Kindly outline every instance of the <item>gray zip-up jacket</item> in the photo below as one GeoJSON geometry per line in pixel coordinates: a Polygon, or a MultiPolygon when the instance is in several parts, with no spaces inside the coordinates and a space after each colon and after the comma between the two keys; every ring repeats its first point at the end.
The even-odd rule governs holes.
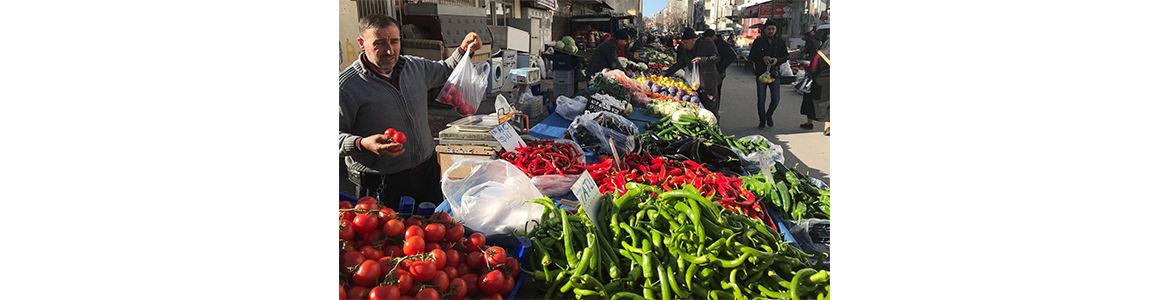
{"type": "Polygon", "coordinates": [[[411,169],[419,165],[435,153],[435,145],[428,122],[428,89],[442,87],[463,55],[457,50],[445,61],[433,61],[414,56],[400,55],[395,71],[399,88],[396,88],[374,71],[365,66],[365,54],[339,74],[339,107],[340,115],[339,138],[339,152],[350,170],[373,174],[391,174],[411,169]],[[359,151],[355,143],[358,138],[382,133],[390,127],[406,134],[405,152],[397,157],[383,157],[367,150],[359,151]]]}

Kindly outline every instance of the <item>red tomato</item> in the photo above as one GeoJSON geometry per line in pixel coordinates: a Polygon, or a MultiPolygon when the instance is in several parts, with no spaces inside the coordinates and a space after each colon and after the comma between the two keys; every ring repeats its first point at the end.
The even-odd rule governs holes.
{"type": "Polygon", "coordinates": [[[442,222],[451,222],[452,220],[451,216],[448,213],[440,211],[441,212],[436,212],[432,217],[437,219],[442,222]]]}
{"type": "Polygon", "coordinates": [[[441,247],[436,243],[432,242],[428,242],[426,243],[425,244],[424,251],[427,252],[429,252],[433,250],[440,249],[441,251],[441,247]]]}
{"type": "Polygon", "coordinates": [[[486,257],[489,267],[495,267],[507,263],[507,256],[506,252],[502,247],[496,246],[490,246],[485,252],[486,257]]]}
{"type": "Polygon", "coordinates": [[[377,222],[378,218],[374,215],[358,214],[353,219],[353,223],[355,231],[358,234],[364,236],[368,233],[373,232],[376,228],[378,224],[377,222]]]}
{"type": "Polygon", "coordinates": [[[436,272],[434,277],[427,283],[438,286],[435,289],[442,291],[446,291],[448,287],[449,282],[449,278],[446,272],[436,272]]]}
{"type": "MultiPolygon", "coordinates": [[[[405,238],[415,237],[424,238],[425,241],[425,239],[424,232],[421,226],[409,225],[408,226],[405,231],[405,238]]],[[[416,220],[414,219],[409,219],[412,220],[416,220]]]]}
{"type": "Polygon", "coordinates": [[[416,299],[421,300],[439,300],[439,293],[435,289],[431,288],[428,288],[418,291],[416,299]]]}
{"type": "Polygon", "coordinates": [[[398,270],[395,271],[394,276],[396,276],[398,282],[397,287],[399,287],[400,292],[409,290],[411,286],[412,286],[414,282],[413,278],[408,271],[404,270],[404,266],[400,266],[398,270]]]}
{"type": "Polygon", "coordinates": [[[478,283],[478,287],[481,293],[486,294],[491,294],[496,293],[501,290],[505,280],[503,274],[498,270],[493,270],[489,272],[484,274],[480,278],[478,283]]]}
{"type": "Polygon", "coordinates": [[[339,238],[347,241],[352,240],[355,233],[354,227],[351,222],[342,218],[339,222],[339,238]]]}
{"type": "Polygon", "coordinates": [[[356,215],[353,211],[349,211],[341,212],[339,210],[339,219],[341,220],[352,221],[353,219],[356,215]]]}
{"type": "Polygon", "coordinates": [[[397,258],[405,256],[405,254],[403,248],[397,245],[390,245],[390,246],[383,248],[385,249],[384,254],[392,258],[397,258]]]}
{"type": "Polygon", "coordinates": [[[347,269],[359,265],[366,260],[365,256],[361,253],[356,251],[350,251],[343,254],[343,262],[341,266],[342,268],[347,269]]]}
{"type": "Polygon", "coordinates": [[[377,277],[381,274],[380,267],[377,261],[372,259],[364,261],[353,275],[353,280],[356,285],[363,286],[369,288],[375,287],[377,277]]]}
{"type": "Polygon", "coordinates": [[[350,209],[354,207],[354,204],[348,201],[339,201],[339,209],[350,209]]]}
{"type": "Polygon", "coordinates": [[[378,210],[378,206],[379,206],[378,202],[375,198],[367,196],[362,198],[355,206],[355,208],[363,209],[368,210],[374,210],[374,211],[378,210]]]}
{"type": "Polygon", "coordinates": [[[458,299],[463,297],[467,295],[468,290],[467,289],[467,283],[461,278],[455,278],[450,280],[450,287],[451,293],[450,297],[453,299],[458,299]]]}
{"type": "Polygon", "coordinates": [[[410,237],[406,239],[403,247],[403,251],[405,255],[415,255],[424,252],[425,245],[425,241],[420,237],[410,237]]]}
{"type": "Polygon", "coordinates": [[[446,252],[440,249],[434,249],[428,252],[436,258],[432,261],[437,269],[441,269],[447,264],[446,252]]]}
{"type": "Polygon", "coordinates": [[[461,238],[455,242],[452,248],[456,250],[461,252],[465,252],[469,251],[469,250],[466,245],[468,240],[467,238],[461,238]]]}
{"type": "Polygon", "coordinates": [[[505,276],[504,282],[499,292],[502,294],[509,293],[513,290],[515,283],[513,277],[507,276],[505,276]]]}
{"type": "Polygon", "coordinates": [[[411,226],[417,226],[421,229],[423,226],[421,221],[417,218],[410,218],[405,221],[405,223],[408,227],[411,226]]]}
{"type": "Polygon", "coordinates": [[[366,259],[371,259],[376,260],[382,257],[383,255],[382,251],[373,247],[369,245],[365,245],[358,251],[366,257],[366,259]]]}
{"type": "Polygon", "coordinates": [[[508,257],[505,264],[509,274],[508,274],[510,278],[514,278],[518,276],[521,271],[518,260],[512,257],[508,257]]]}
{"type": "Polygon", "coordinates": [[[458,275],[462,276],[462,275],[471,273],[471,270],[469,266],[468,268],[468,265],[464,263],[459,263],[455,268],[458,273],[458,275]]]}
{"type": "Polygon", "coordinates": [[[385,130],[383,134],[388,136],[392,136],[399,131],[393,128],[389,128],[385,130]]]}
{"type": "Polygon", "coordinates": [[[416,300],[416,299],[408,295],[405,295],[405,294],[399,299],[404,300],[416,300]]]}
{"type": "Polygon", "coordinates": [[[379,265],[381,271],[377,281],[380,283],[385,279],[386,275],[390,273],[394,266],[390,265],[393,261],[392,260],[394,259],[388,256],[381,257],[377,261],[379,265]]]}
{"type": "Polygon", "coordinates": [[[372,231],[362,237],[363,245],[380,245],[383,241],[382,235],[380,231],[372,231]]]}
{"type": "Polygon", "coordinates": [[[340,295],[339,300],[345,300],[347,299],[346,294],[346,290],[343,285],[339,284],[340,295]]]}
{"type": "Polygon", "coordinates": [[[399,300],[401,296],[399,288],[397,286],[389,285],[387,286],[377,286],[370,290],[369,295],[369,300],[399,300]]]}
{"type": "Polygon", "coordinates": [[[444,238],[446,234],[446,228],[444,225],[437,223],[432,223],[426,225],[424,229],[424,240],[431,242],[437,242],[444,238]]]}
{"type": "Polygon", "coordinates": [[[391,208],[387,207],[383,207],[378,211],[379,220],[379,224],[384,224],[388,221],[392,219],[397,219],[396,211],[391,208]]]}
{"type": "Polygon", "coordinates": [[[487,300],[503,300],[502,294],[496,293],[483,298],[487,300]]]}
{"type": "Polygon", "coordinates": [[[467,265],[473,270],[482,270],[487,267],[486,263],[486,259],[483,253],[477,250],[473,250],[473,251],[467,254],[467,265]]]}
{"type": "Polygon", "coordinates": [[[467,287],[468,294],[479,294],[478,285],[478,281],[479,277],[473,273],[468,273],[460,276],[460,279],[463,279],[467,287]]]}
{"type": "Polygon", "coordinates": [[[472,250],[481,250],[484,246],[486,241],[485,236],[478,232],[471,234],[468,240],[467,247],[472,250]]]}
{"type": "Polygon", "coordinates": [[[465,231],[463,225],[459,224],[455,224],[453,227],[446,229],[445,240],[452,242],[458,242],[463,236],[465,231]]]}
{"type": "Polygon", "coordinates": [[[420,285],[421,283],[416,281],[411,287],[411,288],[407,290],[405,294],[413,296],[416,296],[418,292],[419,292],[421,288],[420,285]]]}
{"type": "Polygon", "coordinates": [[[409,268],[411,276],[418,281],[425,282],[430,280],[434,277],[437,270],[433,261],[414,261],[409,264],[409,268]]]}
{"type": "Polygon", "coordinates": [[[388,237],[399,237],[403,233],[404,229],[404,223],[399,219],[391,219],[384,223],[382,227],[383,231],[382,232],[388,237]]]}
{"type": "Polygon", "coordinates": [[[446,273],[448,278],[458,278],[459,274],[455,266],[453,266],[447,265],[449,266],[445,266],[442,270],[443,273],[446,273]]]}
{"type": "Polygon", "coordinates": [[[349,252],[356,252],[357,250],[354,242],[349,242],[351,243],[345,243],[344,247],[344,251],[349,252]]]}
{"type": "Polygon", "coordinates": [[[346,293],[348,299],[353,300],[367,300],[370,289],[362,286],[352,286],[346,293]]]}
{"type": "Polygon", "coordinates": [[[453,267],[459,264],[459,254],[456,250],[449,249],[445,251],[445,253],[446,263],[443,265],[453,267]]]}
{"type": "Polygon", "coordinates": [[[398,132],[394,134],[393,137],[396,143],[402,144],[406,142],[406,138],[405,134],[401,132],[398,132]]]}

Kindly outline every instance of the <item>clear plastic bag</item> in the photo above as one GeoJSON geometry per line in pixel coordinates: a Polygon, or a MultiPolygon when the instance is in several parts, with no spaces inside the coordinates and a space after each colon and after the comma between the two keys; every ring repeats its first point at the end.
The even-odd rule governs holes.
{"type": "Polygon", "coordinates": [[[636,146],[637,125],[622,116],[608,112],[589,112],[575,118],[570,125],[567,132],[570,136],[584,151],[598,154],[613,155],[608,142],[611,137],[619,154],[627,152],[636,146]]]}
{"type": "Polygon", "coordinates": [[[467,116],[475,114],[485,95],[491,71],[490,65],[487,61],[472,65],[471,60],[471,55],[464,55],[458,64],[454,69],[440,92],[438,101],[447,104],[454,105],[457,111],[463,116],[467,116]]]}
{"type": "Polygon", "coordinates": [[[556,113],[567,119],[573,119],[582,114],[583,113],[588,102],[587,98],[580,96],[571,98],[561,95],[556,100],[556,113]]]}
{"type": "Polygon", "coordinates": [[[442,175],[441,185],[443,194],[450,205],[453,217],[475,232],[480,232],[490,239],[511,236],[517,231],[523,231],[526,223],[540,218],[544,206],[526,201],[544,197],[526,174],[505,160],[496,160],[480,158],[469,158],[457,161],[442,175]],[[473,167],[464,179],[449,179],[451,172],[465,166],[473,167]]]}
{"type": "Polygon", "coordinates": [[[564,176],[554,174],[552,175],[542,175],[533,177],[532,182],[540,191],[543,195],[550,197],[558,197],[569,193],[573,184],[578,180],[581,175],[579,174],[566,175],[564,176]]]}
{"type": "Polygon", "coordinates": [[[694,89],[698,89],[701,78],[699,74],[699,70],[696,63],[692,63],[692,66],[687,69],[684,79],[689,86],[694,89]]]}
{"type": "Polygon", "coordinates": [[[754,174],[762,171],[767,172],[771,172],[771,167],[777,164],[784,164],[783,148],[780,146],[771,142],[761,135],[751,135],[739,139],[740,141],[754,143],[764,139],[769,146],[769,150],[763,151],[758,151],[751,153],[743,153],[738,149],[734,149],[744,157],[743,163],[745,171],[754,174]]]}

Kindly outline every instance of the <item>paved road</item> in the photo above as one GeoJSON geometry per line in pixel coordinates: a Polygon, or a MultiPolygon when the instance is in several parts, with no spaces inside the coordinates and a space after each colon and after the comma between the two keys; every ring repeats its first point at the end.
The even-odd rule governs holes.
{"type": "Polygon", "coordinates": [[[823,136],[824,124],[816,121],[812,131],[797,127],[806,121],[805,116],[800,114],[801,95],[797,94],[789,84],[782,84],[780,91],[780,102],[774,116],[774,127],[761,130],[757,129],[758,121],[756,103],[756,93],[755,78],[751,72],[737,64],[729,67],[727,76],[723,85],[720,125],[724,133],[741,137],[752,135],[761,135],[782,146],[785,151],[785,165],[791,168],[798,163],[797,170],[808,174],[829,184],[829,136],[823,136]]]}

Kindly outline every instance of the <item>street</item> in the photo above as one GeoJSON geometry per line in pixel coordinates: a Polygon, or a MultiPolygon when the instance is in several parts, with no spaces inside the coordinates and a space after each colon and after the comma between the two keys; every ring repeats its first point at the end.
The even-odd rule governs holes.
{"type": "Polygon", "coordinates": [[[727,76],[724,80],[720,113],[720,127],[725,134],[742,138],[751,135],[762,135],[785,149],[785,166],[791,167],[798,163],[797,170],[802,173],[807,172],[808,176],[822,180],[826,184],[830,184],[829,175],[829,136],[823,136],[824,124],[820,122],[815,122],[812,131],[797,127],[806,121],[806,117],[800,114],[801,95],[795,92],[790,84],[782,84],[780,88],[780,102],[773,117],[774,127],[760,130],[756,127],[758,123],[755,78],[752,73],[737,63],[728,67],[727,76]]]}

